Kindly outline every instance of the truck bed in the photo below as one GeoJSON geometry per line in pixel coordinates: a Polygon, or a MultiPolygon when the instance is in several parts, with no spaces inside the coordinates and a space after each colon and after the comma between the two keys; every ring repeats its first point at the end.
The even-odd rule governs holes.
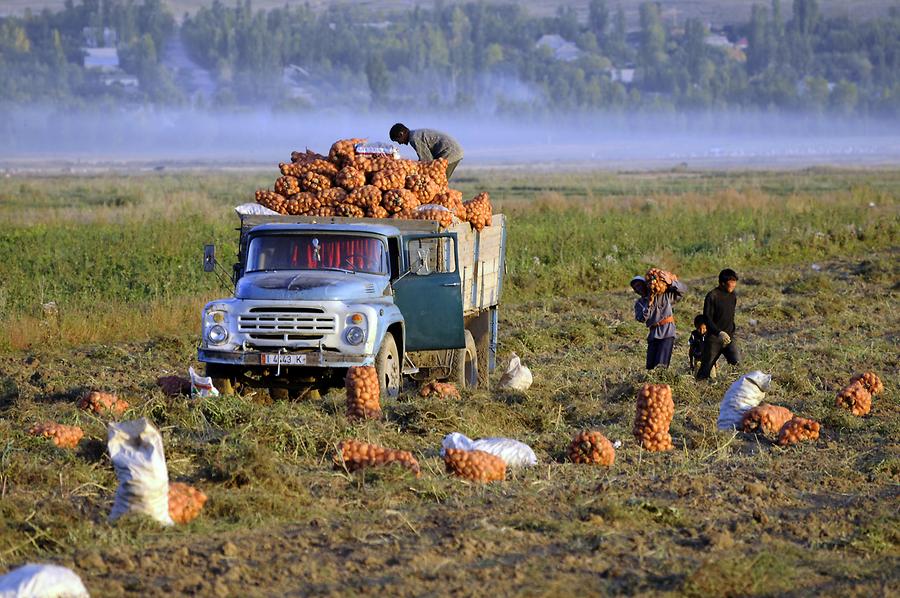
{"type": "MultiPolygon", "coordinates": [[[[491,226],[475,232],[467,222],[457,223],[446,232],[457,233],[460,276],[462,285],[463,312],[468,315],[499,305],[502,289],[502,280],[505,269],[506,229],[505,217],[501,214],[494,214],[491,226]]],[[[393,226],[402,232],[436,233],[442,231],[438,222],[429,220],[385,219],[294,216],[283,215],[241,215],[241,236],[242,244],[247,232],[255,226],[271,223],[381,225],[393,226]]]]}

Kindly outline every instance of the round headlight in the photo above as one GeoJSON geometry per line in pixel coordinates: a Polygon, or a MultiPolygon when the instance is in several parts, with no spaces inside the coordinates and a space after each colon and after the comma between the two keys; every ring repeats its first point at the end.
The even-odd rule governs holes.
{"type": "Polygon", "coordinates": [[[347,342],[352,345],[357,345],[361,344],[364,340],[365,336],[363,329],[357,326],[352,326],[347,329],[345,335],[347,342]]]}
{"type": "Polygon", "coordinates": [[[217,344],[221,344],[227,339],[228,335],[227,330],[223,326],[219,325],[215,325],[210,328],[207,334],[208,338],[212,343],[217,344]]]}

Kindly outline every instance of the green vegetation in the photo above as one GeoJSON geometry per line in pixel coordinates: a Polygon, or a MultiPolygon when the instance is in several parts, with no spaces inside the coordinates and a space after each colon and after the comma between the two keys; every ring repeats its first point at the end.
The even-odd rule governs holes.
{"type": "Polygon", "coordinates": [[[317,401],[271,403],[264,394],[196,401],[165,397],[155,385],[156,376],[183,372],[195,359],[198,310],[205,299],[226,292],[199,267],[202,242],[213,239],[224,257],[233,249],[235,220],[229,210],[272,173],[10,178],[0,180],[1,251],[16,258],[2,261],[0,380],[0,570],[28,561],[52,561],[76,568],[93,594],[424,594],[484,592],[613,595],[877,595],[896,586],[900,541],[895,503],[900,475],[895,446],[900,429],[896,344],[900,171],[811,170],[793,173],[531,173],[483,170],[460,181],[467,196],[487,189],[510,220],[508,285],[501,316],[501,363],[515,350],[536,375],[529,393],[474,390],[457,402],[418,398],[412,390],[385,404],[386,422],[347,422],[340,389],[317,401]],[[126,417],[147,416],[162,430],[171,479],[198,485],[211,497],[200,519],[185,527],[165,531],[137,518],[112,527],[106,521],[116,480],[105,452],[105,421],[76,410],[74,400],[87,387],[113,390],[133,405],[126,417]],[[686,371],[685,327],[725,263],[741,273],[738,330],[746,361],[739,370],[724,367],[717,385],[697,384],[686,371]],[[717,401],[737,375],[755,367],[774,374],[769,400],[824,424],[817,443],[782,450],[764,438],[716,432],[717,401]],[[645,329],[632,319],[628,277],[652,264],[674,268],[692,291],[676,308],[681,334],[670,371],[642,371],[645,329]],[[446,477],[436,452],[444,433],[515,436],[533,446],[542,465],[486,488],[446,477]],[[647,380],[671,384],[677,407],[672,428],[677,450],[667,454],[642,453],[630,438],[635,388],[647,380]],[[334,444],[349,436],[412,451],[422,464],[422,479],[391,469],[350,475],[330,468],[334,444]],[[833,396],[851,373],[862,368],[878,370],[887,389],[864,419],[833,409],[833,396]],[[624,442],[610,471],[562,463],[567,442],[584,427],[624,442]],[[47,419],[83,426],[87,436],[74,454],[27,435],[29,425],[47,419]],[[40,302],[58,301],[59,318],[42,314],[40,302]]]}
{"type": "Polygon", "coordinates": [[[173,73],[161,65],[163,45],[170,35],[181,35],[193,59],[213,73],[218,88],[212,100],[218,106],[268,105],[286,109],[325,107],[480,110],[508,113],[584,110],[760,109],[781,108],[799,111],[896,116],[900,111],[900,11],[892,8],[885,17],[868,20],[821,16],[817,0],[772,1],[770,6],[754,5],[749,22],[729,24],[713,36],[699,16],[675,21],[664,17],[665,3],[645,2],[640,5],[639,32],[628,31],[623,10],[614,1],[590,0],[587,18],[581,18],[572,6],[562,6],[553,17],[537,15],[517,4],[465,3],[383,11],[340,3],[318,11],[307,5],[254,11],[249,0],[229,3],[216,0],[186,17],[178,30],[159,0],[145,0],[139,5],[121,0],[84,0],[59,12],[0,19],[0,101],[65,100],[114,97],[128,102],[185,103],[194,91],[187,73],[173,73]],[[103,85],[99,74],[80,67],[84,27],[116,29],[122,68],[140,79],[140,92],[103,85]],[[536,43],[545,35],[556,35],[571,43],[566,51],[536,43]],[[292,82],[284,78],[284,68],[290,66],[300,76],[292,82]],[[621,69],[633,70],[633,81],[621,69]]]}

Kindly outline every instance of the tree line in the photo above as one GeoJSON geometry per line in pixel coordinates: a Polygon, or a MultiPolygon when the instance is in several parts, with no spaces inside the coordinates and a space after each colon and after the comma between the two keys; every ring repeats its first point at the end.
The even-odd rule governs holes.
{"type": "Polygon", "coordinates": [[[753,6],[749,22],[729,24],[715,38],[699,18],[673,22],[663,18],[664,3],[646,2],[640,6],[639,29],[629,30],[622,8],[607,0],[590,0],[586,19],[564,6],[551,17],[534,16],[516,4],[437,4],[385,14],[344,4],[317,11],[307,5],[256,11],[248,0],[228,5],[218,0],[185,17],[179,27],[160,0],[68,0],[63,10],[0,19],[0,102],[62,101],[72,104],[102,101],[168,104],[210,103],[220,106],[264,105],[298,109],[342,105],[362,109],[385,107],[454,110],[474,109],[506,113],[594,110],[772,109],[900,116],[900,8],[870,21],[821,15],[817,0],[793,0],[788,7],[777,0],[753,6]],[[121,89],[82,64],[85,28],[115,30],[121,69],[139,78],[139,90],[121,89]],[[217,88],[209,98],[195,93],[190,78],[167,67],[163,52],[177,34],[194,62],[211,73],[217,88]],[[537,41],[548,34],[570,43],[566,57],[537,41]]]}

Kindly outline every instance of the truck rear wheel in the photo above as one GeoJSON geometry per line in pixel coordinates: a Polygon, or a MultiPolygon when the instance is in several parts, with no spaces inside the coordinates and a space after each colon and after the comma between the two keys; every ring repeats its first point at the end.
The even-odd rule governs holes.
{"type": "Polygon", "coordinates": [[[473,336],[469,330],[465,330],[465,338],[466,348],[454,350],[453,364],[449,380],[461,388],[473,388],[477,386],[478,382],[478,371],[477,350],[473,336]]]}
{"type": "Polygon", "coordinates": [[[401,384],[401,364],[398,350],[395,339],[391,333],[386,333],[383,341],[375,360],[375,365],[381,389],[382,395],[389,397],[395,397],[399,395],[401,384]]]}

